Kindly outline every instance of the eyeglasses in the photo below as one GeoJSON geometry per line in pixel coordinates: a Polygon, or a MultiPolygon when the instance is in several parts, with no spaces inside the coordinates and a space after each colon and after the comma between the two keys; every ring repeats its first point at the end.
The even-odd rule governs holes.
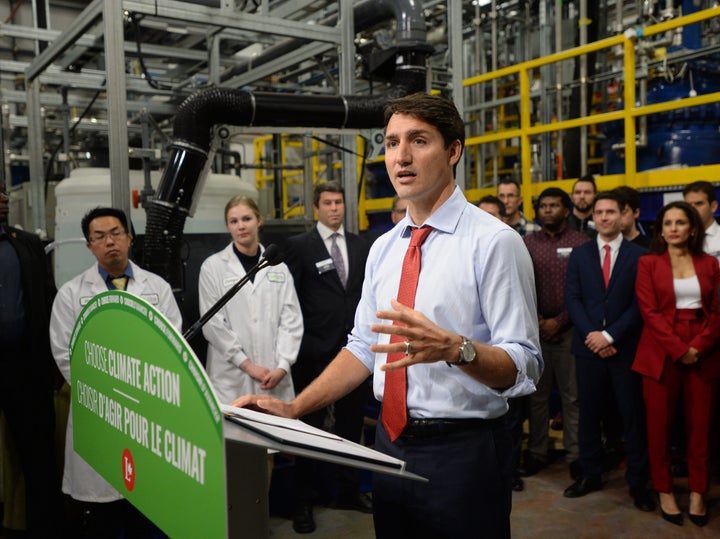
{"type": "Polygon", "coordinates": [[[104,234],[103,232],[96,233],[91,236],[89,241],[92,243],[105,243],[109,236],[113,241],[117,241],[123,237],[128,233],[123,230],[113,230],[104,234]]]}

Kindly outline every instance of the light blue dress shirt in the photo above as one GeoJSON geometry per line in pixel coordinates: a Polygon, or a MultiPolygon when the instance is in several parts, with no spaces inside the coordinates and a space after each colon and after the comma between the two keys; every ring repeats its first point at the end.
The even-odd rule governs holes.
{"type": "MultiPolygon", "coordinates": [[[[539,343],[534,277],[531,259],[520,235],[493,216],[468,203],[457,186],[450,198],[423,223],[434,228],[422,246],[422,258],[415,307],[437,325],[476,341],[500,347],[508,353],[518,369],[515,385],[500,392],[479,382],[457,368],[451,368],[442,361],[430,364],[416,364],[407,369],[408,384],[407,401],[409,416],[416,418],[495,418],[507,412],[507,399],[532,393],[543,367],[539,343]]],[[[346,348],[358,358],[374,375],[374,395],[382,401],[385,375],[379,368],[386,362],[386,354],[374,354],[368,349],[371,344],[389,342],[389,335],[371,333],[370,324],[391,322],[376,319],[376,310],[391,310],[390,300],[397,297],[402,264],[410,239],[411,220],[408,215],[391,230],[373,243],[368,258],[361,302],[356,312],[355,325],[346,348]]]]}

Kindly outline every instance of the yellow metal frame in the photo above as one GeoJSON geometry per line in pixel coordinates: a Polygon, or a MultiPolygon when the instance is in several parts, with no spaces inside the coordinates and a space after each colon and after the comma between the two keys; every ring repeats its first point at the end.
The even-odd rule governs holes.
{"type": "MultiPolygon", "coordinates": [[[[637,30],[634,36],[619,35],[490,72],[471,77],[463,81],[463,87],[469,87],[508,77],[516,77],[519,88],[519,127],[503,129],[466,139],[466,148],[519,138],[521,167],[521,194],[524,200],[531,200],[547,187],[559,187],[569,192],[575,179],[533,182],[531,175],[531,139],[540,134],[615,121],[624,121],[625,152],[625,173],[598,178],[598,189],[610,189],[619,185],[628,185],[641,189],[678,187],[701,178],[720,178],[720,164],[658,171],[637,172],[635,118],[648,115],[720,102],[720,92],[674,100],[640,107],[635,105],[635,84],[624,84],[623,96],[624,110],[594,114],[566,120],[532,124],[530,88],[532,70],[608,48],[621,46],[623,50],[623,76],[625,81],[635,81],[635,41],[641,39],[720,16],[720,7],[715,7],[637,30]]],[[[392,198],[366,199],[365,181],[363,183],[358,204],[359,228],[364,231],[369,227],[368,212],[390,210],[392,198]]],[[[313,182],[327,169],[316,154],[324,145],[313,139],[312,144],[312,166],[313,182]]],[[[470,201],[477,200],[488,194],[495,194],[496,186],[467,189],[466,195],[470,201]]],[[[283,213],[286,217],[301,216],[305,212],[302,206],[291,208],[284,188],[283,213]]],[[[265,162],[265,145],[271,136],[255,139],[256,163],[265,162]]],[[[261,169],[256,169],[257,188],[261,189],[275,177],[261,169]]],[[[303,174],[283,170],[283,181],[288,182],[302,182],[303,174]]],[[[282,164],[286,165],[285,144],[292,141],[283,135],[282,164]]],[[[531,204],[527,204],[525,210],[527,217],[533,217],[534,212],[531,204]]],[[[363,148],[365,141],[359,136],[358,148],[363,148]]],[[[358,159],[358,178],[363,160],[358,159]]],[[[372,162],[382,162],[385,158],[381,157],[372,162]]]]}
{"type": "MultiPolygon", "coordinates": [[[[635,84],[624,84],[624,110],[602,113],[561,121],[555,121],[545,124],[531,125],[530,73],[533,69],[612,47],[623,46],[623,73],[625,81],[635,81],[635,41],[639,38],[647,37],[720,16],[720,7],[714,7],[638,30],[635,36],[619,35],[484,74],[471,77],[462,82],[465,88],[510,76],[518,77],[520,92],[520,124],[518,128],[504,130],[468,138],[466,142],[466,147],[518,138],[520,142],[521,166],[521,194],[524,200],[530,200],[546,188],[557,186],[569,191],[574,180],[531,182],[531,138],[539,134],[620,120],[624,121],[625,151],[625,174],[604,176],[599,183],[599,188],[603,189],[625,184],[638,188],[669,187],[685,184],[703,177],[712,177],[720,172],[720,165],[713,165],[664,171],[638,172],[636,160],[636,138],[635,119],[642,116],[720,102],[720,92],[691,97],[639,107],[635,105],[635,84]]],[[[495,192],[495,187],[469,189],[466,195],[472,200],[495,192]]],[[[534,213],[529,204],[525,211],[530,217],[534,213]]]]}
{"type": "MultiPolygon", "coordinates": [[[[273,166],[267,156],[266,148],[268,143],[272,141],[273,135],[265,135],[253,139],[255,163],[268,163],[267,169],[257,168],[255,172],[256,187],[260,190],[264,189],[267,183],[274,181],[273,166]]],[[[282,176],[284,184],[282,206],[282,215],[286,218],[300,217],[304,216],[304,204],[295,205],[289,198],[287,186],[293,184],[303,185],[304,179],[304,169],[295,171],[283,169],[282,176]]],[[[327,166],[320,158],[320,151],[327,147],[324,143],[313,138],[310,142],[311,162],[311,173],[314,184],[319,178],[327,178],[327,166]]],[[[297,140],[297,136],[287,135],[281,135],[280,166],[288,166],[287,148],[301,146],[301,142],[297,140]]],[[[369,227],[369,221],[366,214],[368,208],[362,206],[365,199],[366,191],[365,182],[363,182],[359,198],[359,226],[362,231],[369,227]]],[[[357,147],[359,155],[364,153],[366,141],[363,137],[358,137],[357,147]]],[[[358,178],[361,177],[362,159],[357,159],[357,170],[358,178]]],[[[333,168],[341,168],[341,162],[331,164],[333,168]]]]}

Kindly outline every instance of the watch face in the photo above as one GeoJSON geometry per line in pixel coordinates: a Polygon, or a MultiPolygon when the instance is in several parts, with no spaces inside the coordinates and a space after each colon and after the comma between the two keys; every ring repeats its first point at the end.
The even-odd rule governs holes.
{"type": "Polygon", "coordinates": [[[467,364],[471,362],[475,359],[476,353],[475,349],[471,341],[465,340],[462,345],[460,349],[461,353],[458,363],[463,364],[467,364]]]}

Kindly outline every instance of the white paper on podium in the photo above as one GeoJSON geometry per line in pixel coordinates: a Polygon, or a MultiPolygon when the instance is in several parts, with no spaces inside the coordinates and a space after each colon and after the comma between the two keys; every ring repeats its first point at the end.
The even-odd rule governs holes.
{"type": "Polygon", "coordinates": [[[353,457],[359,460],[404,471],[405,467],[404,461],[399,460],[374,450],[309,425],[299,420],[284,418],[250,410],[221,404],[221,409],[227,419],[278,442],[337,455],[353,457]]]}

